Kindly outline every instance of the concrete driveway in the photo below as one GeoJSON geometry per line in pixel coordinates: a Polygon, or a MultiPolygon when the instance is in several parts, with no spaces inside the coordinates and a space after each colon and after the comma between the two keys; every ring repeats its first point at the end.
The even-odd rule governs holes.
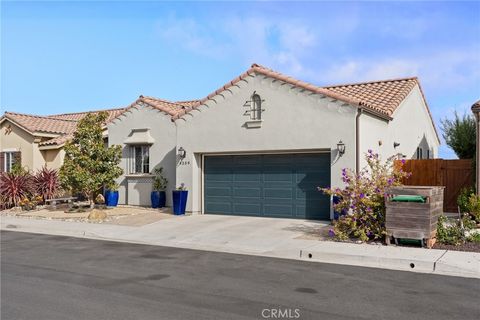
{"type": "Polygon", "coordinates": [[[311,240],[323,238],[329,227],[330,223],[326,221],[298,220],[290,219],[247,217],[215,215],[194,215],[192,216],[182,216],[157,222],[141,227],[137,232],[141,232],[144,236],[146,241],[158,241],[162,243],[173,242],[178,245],[190,248],[213,249],[221,249],[225,251],[250,253],[254,252],[265,253],[289,250],[292,244],[292,239],[296,239],[294,255],[298,257],[298,240],[311,244],[311,240]]]}

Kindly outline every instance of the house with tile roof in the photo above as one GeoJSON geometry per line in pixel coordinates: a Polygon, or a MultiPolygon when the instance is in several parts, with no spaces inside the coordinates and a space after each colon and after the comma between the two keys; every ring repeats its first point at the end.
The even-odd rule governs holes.
{"type": "Polygon", "coordinates": [[[155,98],[141,96],[107,124],[110,143],[123,146],[122,166],[126,172],[118,179],[121,204],[149,206],[153,177],[151,173],[155,167],[163,167],[169,182],[167,190],[167,205],[171,205],[171,190],[183,183],[189,191],[187,211],[194,213],[222,214],[315,219],[327,219],[333,216],[331,199],[317,191],[317,187],[342,186],[341,168],[350,168],[358,170],[365,166],[364,155],[370,148],[385,158],[394,155],[400,158],[433,158],[438,156],[439,138],[418,78],[407,78],[327,86],[322,87],[298,80],[254,63],[247,71],[200,100],[171,102],[155,98]]]}
{"type": "MultiPolygon", "coordinates": [[[[51,168],[58,168],[62,165],[64,155],[63,146],[71,137],[76,128],[78,121],[84,117],[88,112],[73,113],[43,116],[24,114],[12,112],[6,112],[0,119],[0,172],[5,171],[10,171],[14,163],[20,163],[22,167],[27,168],[34,171],[44,166],[51,168]]],[[[107,122],[119,115],[125,108],[113,109],[105,110],[109,114],[107,122]]],[[[105,126],[105,136],[109,135],[105,126]]]]}

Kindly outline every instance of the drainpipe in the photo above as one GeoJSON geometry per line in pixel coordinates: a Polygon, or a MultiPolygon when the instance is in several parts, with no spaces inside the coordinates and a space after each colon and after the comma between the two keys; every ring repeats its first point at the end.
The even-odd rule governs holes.
{"type": "Polygon", "coordinates": [[[355,145],[356,155],[355,165],[356,173],[358,174],[360,170],[360,117],[363,113],[363,109],[358,107],[358,111],[356,116],[355,131],[355,141],[356,147],[355,145]]]}

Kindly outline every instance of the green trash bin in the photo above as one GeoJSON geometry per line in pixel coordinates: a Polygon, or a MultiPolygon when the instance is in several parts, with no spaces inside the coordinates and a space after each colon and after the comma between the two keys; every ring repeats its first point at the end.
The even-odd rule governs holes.
{"type": "Polygon", "coordinates": [[[426,201],[426,197],[421,196],[417,195],[397,195],[391,199],[391,201],[396,202],[410,202],[425,203],[426,201]]]}

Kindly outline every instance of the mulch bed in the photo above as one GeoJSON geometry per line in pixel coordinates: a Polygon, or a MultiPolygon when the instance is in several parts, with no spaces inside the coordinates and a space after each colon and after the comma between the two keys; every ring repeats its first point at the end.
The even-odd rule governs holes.
{"type": "Polygon", "coordinates": [[[440,249],[456,251],[461,251],[476,252],[480,253],[480,243],[476,242],[466,242],[465,244],[459,245],[458,246],[445,244],[437,243],[436,242],[432,249],[440,249]]]}

